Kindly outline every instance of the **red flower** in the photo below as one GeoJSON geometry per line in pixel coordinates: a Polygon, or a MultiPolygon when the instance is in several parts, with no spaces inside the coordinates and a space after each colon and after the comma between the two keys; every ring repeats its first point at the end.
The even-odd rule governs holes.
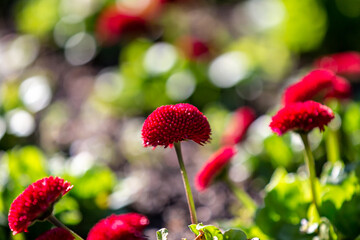
{"type": "Polygon", "coordinates": [[[344,78],[337,76],[336,77],[333,81],[333,83],[332,90],[327,93],[325,97],[325,98],[329,98],[344,99],[350,98],[351,94],[351,86],[349,82],[344,78]]]}
{"type": "Polygon", "coordinates": [[[326,70],[314,70],[302,78],[302,80],[292,85],[286,89],[283,98],[283,103],[284,105],[293,103],[298,102],[304,102],[302,101],[312,100],[315,96],[323,94],[324,95],[331,89],[333,80],[337,77],[333,72],[326,70]]]}
{"type": "Polygon", "coordinates": [[[222,144],[227,145],[233,145],[238,143],[242,140],[245,135],[248,128],[255,119],[256,117],[254,112],[251,108],[247,107],[244,107],[237,109],[232,118],[229,125],[225,131],[222,137],[222,144]]]}
{"type": "Polygon", "coordinates": [[[324,126],[328,124],[334,117],[332,110],[326,106],[316,102],[312,101],[307,101],[305,102],[300,102],[287,105],[277,112],[279,113],[272,117],[272,121],[270,124],[271,130],[279,135],[281,135],[285,133],[290,130],[302,132],[308,132],[317,127],[322,131],[324,130],[324,126]]]}
{"type": "Polygon", "coordinates": [[[317,60],[316,59],[315,65],[316,67],[328,69],[336,73],[337,74],[343,75],[351,77],[355,76],[356,77],[360,76],[360,53],[356,52],[341,52],[343,53],[338,53],[322,57],[317,60]]]}
{"type": "Polygon", "coordinates": [[[46,232],[37,238],[35,239],[38,240],[74,240],[75,238],[70,232],[63,228],[54,228],[46,232]]]}
{"type": "Polygon", "coordinates": [[[195,179],[195,185],[198,190],[201,191],[205,190],[211,183],[218,174],[224,169],[236,152],[236,148],[228,146],[230,147],[224,147],[215,152],[205,164],[201,170],[198,173],[195,179]]]}
{"type": "Polygon", "coordinates": [[[12,231],[14,235],[23,231],[27,232],[28,226],[32,224],[36,219],[42,220],[51,214],[54,204],[73,187],[70,183],[59,177],[53,177],[51,176],[37,181],[26,188],[13,202],[10,207],[8,218],[9,226],[12,231]]]}
{"type": "Polygon", "coordinates": [[[135,213],[127,213],[129,214],[116,215],[112,215],[106,218],[99,221],[90,231],[88,235],[87,240],[120,240],[118,239],[125,240],[141,240],[145,239],[142,233],[143,229],[149,224],[149,220],[145,216],[135,213]]]}
{"type": "Polygon", "coordinates": [[[118,6],[110,6],[102,12],[97,20],[96,25],[96,34],[99,41],[107,45],[110,45],[115,43],[119,40],[121,35],[129,31],[133,32],[139,29],[142,30],[145,28],[145,19],[139,16],[130,15],[119,11],[118,6]]]}
{"type": "Polygon", "coordinates": [[[204,144],[210,140],[211,129],[207,119],[194,105],[184,103],[173,105],[166,105],[158,108],[148,116],[144,123],[142,130],[142,135],[144,146],[151,146],[155,147],[159,145],[166,147],[174,143],[189,139],[201,145],[204,144]]]}
{"type": "Polygon", "coordinates": [[[206,43],[201,40],[194,37],[188,36],[184,36],[186,37],[181,37],[177,42],[177,44],[183,51],[186,57],[191,60],[195,60],[205,56],[209,54],[209,48],[206,43]]]}
{"type": "Polygon", "coordinates": [[[339,98],[341,99],[350,97],[351,91],[351,87],[347,80],[343,78],[338,77],[332,72],[328,70],[322,69],[312,71],[302,78],[302,80],[292,85],[285,90],[283,97],[283,105],[289,104],[297,102],[303,102],[309,100],[317,100],[321,101],[327,98],[339,98]]]}

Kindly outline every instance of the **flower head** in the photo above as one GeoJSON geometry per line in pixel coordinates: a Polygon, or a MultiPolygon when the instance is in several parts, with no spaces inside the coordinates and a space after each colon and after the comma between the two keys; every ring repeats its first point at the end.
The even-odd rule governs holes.
{"type": "Polygon", "coordinates": [[[351,94],[351,86],[349,82],[344,78],[339,76],[335,76],[337,77],[333,80],[332,88],[325,96],[326,100],[328,98],[345,99],[350,98],[351,94]]]}
{"type": "Polygon", "coordinates": [[[23,231],[27,232],[28,226],[32,224],[37,219],[41,220],[45,218],[52,213],[52,209],[54,204],[73,187],[70,183],[59,177],[54,177],[50,176],[37,181],[26,188],[12,203],[10,207],[8,218],[9,226],[12,231],[14,235],[23,231]]]}
{"type": "Polygon", "coordinates": [[[194,37],[190,36],[185,36],[178,39],[177,44],[181,49],[184,53],[187,58],[191,60],[196,60],[205,57],[210,53],[209,48],[207,44],[203,41],[194,37]]]}
{"type": "Polygon", "coordinates": [[[315,66],[317,67],[331,70],[337,74],[348,76],[350,77],[355,76],[360,76],[360,53],[358,52],[341,52],[343,53],[338,53],[322,57],[317,60],[316,59],[315,66]]]}
{"type": "Polygon", "coordinates": [[[283,97],[283,105],[289,104],[297,102],[303,102],[309,100],[317,100],[322,101],[327,98],[335,98],[342,99],[350,97],[351,91],[350,85],[346,79],[337,76],[331,71],[323,69],[318,69],[312,71],[305,76],[298,82],[292,85],[285,90],[283,97]]]}
{"type": "Polygon", "coordinates": [[[88,235],[87,240],[116,240],[120,239],[125,240],[141,240],[145,239],[142,233],[143,229],[149,224],[149,220],[145,216],[135,213],[127,213],[129,214],[116,215],[112,215],[106,218],[99,221],[90,231],[88,235]]]}
{"type": "Polygon", "coordinates": [[[69,231],[63,228],[54,228],[44,233],[37,238],[35,239],[38,240],[50,240],[48,239],[55,240],[74,240],[75,238],[69,231]]]}
{"type": "Polygon", "coordinates": [[[159,145],[166,147],[176,142],[179,142],[185,140],[192,140],[200,145],[204,144],[210,140],[211,129],[207,119],[194,105],[184,103],[173,105],[166,105],[158,108],[148,116],[143,125],[142,131],[142,135],[144,146],[151,146],[155,147],[159,145]]]}
{"type": "Polygon", "coordinates": [[[309,73],[305,76],[298,82],[292,85],[285,90],[283,97],[283,105],[289,104],[297,102],[303,102],[308,100],[312,100],[315,96],[320,95],[324,95],[331,89],[333,80],[337,76],[332,72],[327,70],[317,69],[319,70],[314,70],[309,73]]]}
{"type": "Polygon", "coordinates": [[[221,173],[221,172],[226,166],[235,154],[236,153],[236,149],[231,146],[227,146],[229,147],[223,147],[213,154],[208,161],[204,164],[203,168],[199,171],[195,179],[195,184],[196,188],[200,191],[205,190],[212,182],[216,176],[221,173]]]}
{"type": "Polygon", "coordinates": [[[270,124],[271,130],[279,135],[281,135],[285,133],[290,130],[302,132],[308,132],[317,127],[322,131],[324,130],[324,126],[328,124],[334,117],[332,110],[326,106],[316,102],[312,101],[307,101],[305,102],[300,102],[287,105],[278,111],[276,115],[272,117],[272,120],[270,124]]]}
{"type": "Polygon", "coordinates": [[[103,11],[99,16],[96,23],[96,34],[99,41],[106,45],[110,45],[114,44],[119,40],[121,36],[129,31],[134,32],[139,29],[142,31],[145,27],[146,23],[145,19],[139,16],[128,14],[119,10],[118,6],[110,6],[103,11]]]}
{"type": "Polygon", "coordinates": [[[222,144],[225,145],[233,145],[239,143],[244,137],[248,128],[255,119],[256,118],[255,113],[251,108],[247,107],[243,107],[236,110],[231,120],[229,125],[226,129],[222,137],[222,144]]]}

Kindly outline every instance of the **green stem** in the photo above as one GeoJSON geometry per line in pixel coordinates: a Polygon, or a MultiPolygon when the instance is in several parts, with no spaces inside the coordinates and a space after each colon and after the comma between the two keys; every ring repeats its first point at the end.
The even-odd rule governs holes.
{"type": "Polygon", "coordinates": [[[191,220],[192,224],[198,224],[197,219],[194,201],[193,198],[187,174],[183,160],[181,150],[181,146],[180,142],[175,142],[177,143],[174,143],[175,148],[179,164],[185,189],[187,200],[189,208],[191,220]]]}
{"type": "Polygon", "coordinates": [[[334,163],[340,159],[339,149],[339,145],[337,131],[332,130],[329,128],[326,135],[325,140],[326,144],[327,156],[329,162],[334,163]]]}
{"type": "Polygon", "coordinates": [[[47,220],[54,225],[58,227],[63,228],[69,231],[75,238],[75,240],[85,240],[82,238],[70,229],[67,227],[61,222],[53,215],[51,214],[50,216],[45,219],[47,220]]]}
{"type": "Polygon", "coordinates": [[[311,149],[309,144],[308,137],[307,133],[303,133],[299,135],[301,136],[305,149],[305,163],[306,163],[309,175],[310,185],[311,186],[312,198],[313,203],[315,206],[319,216],[320,216],[319,211],[318,198],[315,183],[316,183],[316,179],[315,164],[311,149]]]}
{"type": "Polygon", "coordinates": [[[226,176],[224,180],[225,182],[233,193],[243,205],[243,206],[251,212],[251,214],[255,213],[257,206],[257,205],[253,200],[243,189],[236,186],[234,182],[229,179],[226,176]]]}

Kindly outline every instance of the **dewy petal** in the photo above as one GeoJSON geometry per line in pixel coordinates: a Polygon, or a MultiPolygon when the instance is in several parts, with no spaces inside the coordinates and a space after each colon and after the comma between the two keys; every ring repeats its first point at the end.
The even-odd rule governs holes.
{"type": "Polygon", "coordinates": [[[242,107],[238,109],[237,109],[234,114],[230,121],[230,122],[223,135],[221,141],[223,145],[233,145],[239,143],[244,137],[246,133],[248,128],[255,119],[256,117],[254,110],[249,107],[242,107]]]}
{"type": "Polygon", "coordinates": [[[232,158],[235,155],[236,151],[235,147],[229,146],[227,147],[223,147],[213,154],[209,159],[204,165],[202,169],[198,172],[196,177],[195,180],[195,185],[198,190],[201,191],[205,190],[212,182],[217,175],[223,170],[232,158]]]}
{"type": "Polygon", "coordinates": [[[11,204],[8,216],[8,220],[10,229],[12,230],[14,235],[21,232],[26,232],[28,227],[36,220],[43,215],[47,213],[51,210],[55,202],[69,191],[74,187],[68,182],[63,179],[58,177],[54,177],[50,176],[37,181],[26,188],[11,204]]]}
{"type": "Polygon", "coordinates": [[[194,105],[184,103],[173,105],[167,105],[159,107],[152,113],[148,117],[143,124],[142,133],[143,142],[145,147],[150,146],[156,147],[160,145],[166,147],[176,142],[179,142],[185,140],[191,140],[201,145],[207,143],[210,139],[211,130],[207,119],[194,105]]]}
{"type": "Polygon", "coordinates": [[[126,214],[116,215],[112,215],[106,218],[99,221],[90,231],[88,235],[87,240],[120,240],[118,239],[125,240],[144,240],[142,232],[147,225],[149,224],[149,220],[144,216],[140,214],[134,213],[128,213],[126,214]]]}
{"type": "Polygon", "coordinates": [[[69,231],[63,228],[54,228],[44,233],[37,238],[35,239],[38,240],[74,240],[75,238],[69,231]]]}
{"type": "Polygon", "coordinates": [[[312,101],[307,101],[305,102],[300,102],[287,105],[280,110],[278,112],[272,119],[270,126],[273,132],[277,133],[279,135],[283,134],[290,130],[304,132],[308,132],[317,127],[321,130],[324,130],[324,126],[325,126],[334,118],[334,114],[331,109],[326,106],[316,102],[312,101]]]}

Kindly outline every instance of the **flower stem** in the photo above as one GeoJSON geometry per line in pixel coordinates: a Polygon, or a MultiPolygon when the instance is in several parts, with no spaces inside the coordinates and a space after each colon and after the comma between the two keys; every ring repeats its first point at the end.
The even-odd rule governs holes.
{"type": "Polygon", "coordinates": [[[315,184],[316,180],[315,164],[311,149],[309,144],[308,137],[307,133],[303,133],[299,135],[301,136],[305,149],[305,163],[306,163],[309,175],[310,185],[311,186],[312,198],[313,204],[314,204],[319,215],[320,217],[319,211],[318,198],[315,184]]]}
{"type": "Polygon", "coordinates": [[[327,152],[327,157],[330,162],[334,164],[334,163],[340,159],[339,148],[339,144],[337,131],[329,128],[325,137],[326,148],[327,152]]]}
{"type": "Polygon", "coordinates": [[[198,224],[197,219],[194,201],[193,198],[187,174],[183,160],[181,150],[181,146],[180,142],[175,142],[174,145],[178,160],[180,167],[181,172],[184,185],[187,199],[188,204],[190,213],[191,221],[192,224],[198,224]]]}
{"type": "Polygon", "coordinates": [[[232,181],[227,177],[226,176],[224,180],[225,182],[233,193],[243,205],[245,208],[249,210],[251,214],[255,213],[257,206],[257,205],[249,195],[241,188],[240,188],[232,181]]]}
{"type": "Polygon", "coordinates": [[[67,227],[61,222],[52,214],[50,216],[45,219],[47,220],[54,225],[61,228],[68,230],[75,238],[75,240],[85,240],[82,238],[77,234],[67,227]]]}

